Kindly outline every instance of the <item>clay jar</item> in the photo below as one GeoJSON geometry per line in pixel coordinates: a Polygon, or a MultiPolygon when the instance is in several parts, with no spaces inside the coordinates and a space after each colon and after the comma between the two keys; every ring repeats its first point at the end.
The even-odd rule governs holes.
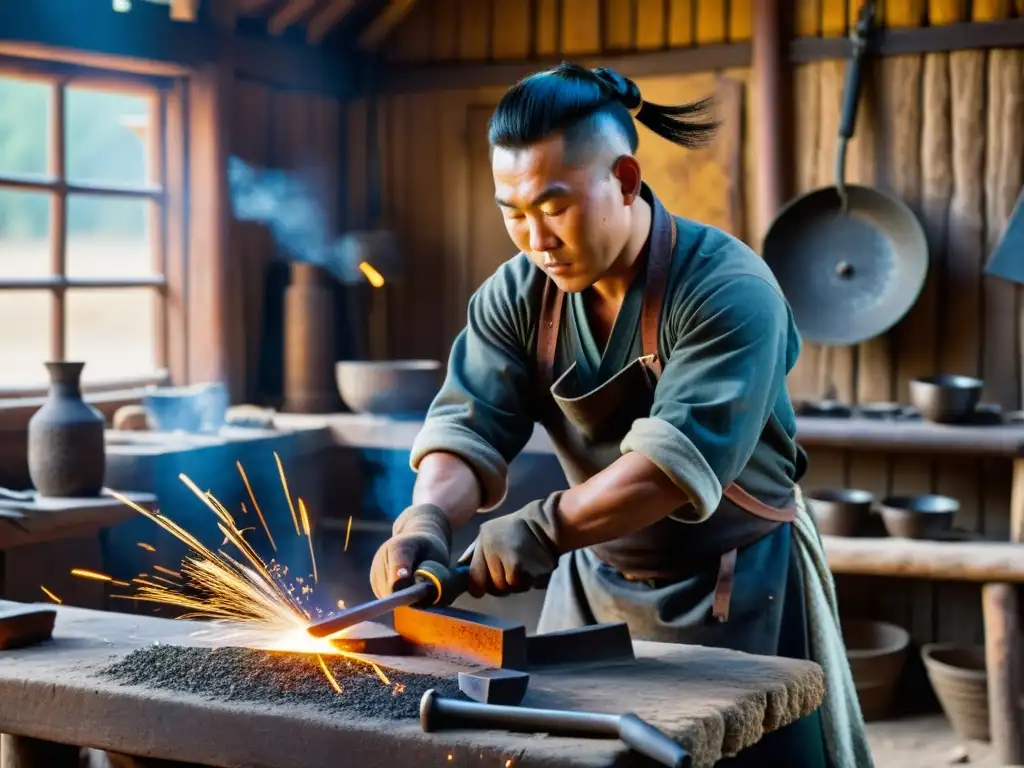
{"type": "Polygon", "coordinates": [[[80,362],[51,362],[45,364],[50,376],[51,382],[47,400],[30,420],[28,428],[28,463],[31,480],[40,496],[66,498],[97,497],[103,488],[105,469],[104,419],[101,413],[83,400],[80,388],[80,377],[85,364],[80,362]]]}

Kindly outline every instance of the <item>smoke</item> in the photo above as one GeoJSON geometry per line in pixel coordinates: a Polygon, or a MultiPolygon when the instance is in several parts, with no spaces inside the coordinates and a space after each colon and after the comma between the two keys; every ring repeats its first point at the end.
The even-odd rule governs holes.
{"type": "Polygon", "coordinates": [[[237,157],[230,157],[228,164],[228,178],[233,212],[237,220],[255,222],[268,226],[284,259],[312,264],[322,267],[340,281],[347,284],[365,283],[366,279],[359,269],[358,249],[351,247],[350,238],[332,238],[329,229],[328,218],[312,186],[295,173],[254,167],[237,157]]]}

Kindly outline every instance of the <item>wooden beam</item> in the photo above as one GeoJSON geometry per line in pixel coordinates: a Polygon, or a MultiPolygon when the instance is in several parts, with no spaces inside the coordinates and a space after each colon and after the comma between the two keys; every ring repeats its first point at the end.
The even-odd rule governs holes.
{"type": "Polygon", "coordinates": [[[237,0],[237,10],[240,15],[253,15],[258,14],[265,10],[274,0],[237,0]]]}
{"type": "Polygon", "coordinates": [[[418,0],[390,0],[387,6],[371,23],[367,29],[363,32],[358,41],[358,46],[364,50],[374,50],[384,41],[413,8],[418,0]]]}
{"type": "Polygon", "coordinates": [[[175,21],[192,23],[196,21],[197,17],[200,0],[170,0],[170,18],[175,21]]]}
{"type": "Polygon", "coordinates": [[[805,447],[819,446],[849,450],[869,450],[887,453],[949,454],[953,455],[1019,457],[1024,456],[1024,425],[962,426],[937,424],[926,421],[891,422],[877,419],[859,418],[843,419],[805,416],[797,418],[797,441],[805,447]]]}
{"type": "Polygon", "coordinates": [[[307,26],[307,42],[311,45],[318,45],[330,30],[339,24],[355,5],[355,0],[329,0],[328,4],[315,13],[307,26]]]}
{"type": "Polygon", "coordinates": [[[944,581],[1024,583],[1024,547],[1015,543],[976,541],[942,541],[882,538],[841,537],[822,535],[822,542],[830,569],[837,574],[867,575],[944,581]]]}
{"type": "Polygon", "coordinates": [[[290,0],[270,18],[268,25],[268,32],[274,36],[279,36],[315,7],[317,0],[290,0]]]}
{"type": "MultiPolygon", "coordinates": [[[[1024,17],[994,22],[954,24],[913,29],[881,29],[874,33],[867,50],[871,56],[909,55],[979,49],[1024,47],[1024,17]]],[[[510,85],[528,74],[558,64],[562,58],[494,63],[385,66],[378,79],[380,90],[387,92],[408,92],[510,85]]],[[[580,62],[587,66],[609,66],[629,77],[674,75],[750,66],[752,59],[750,43],[735,43],[674,49],[662,51],[583,58],[580,62]]],[[[793,40],[787,46],[786,57],[789,62],[800,63],[847,58],[851,42],[845,37],[806,37],[793,40]]]]}
{"type": "MultiPolygon", "coordinates": [[[[424,64],[395,66],[381,65],[377,79],[381,92],[413,92],[452,89],[457,90],[510,85],[531,73],[555,66],[562,61],[562,57],[546,59],[502,62],[468,62],[436,65],[424,64]]],[[[632,54],[576,58],[577,63],[590,67],[609,66],[627,77],[634,78],[672,74],[677,75],[747,66],[750,62],[750,43],[714,45],[632,54]]]]}

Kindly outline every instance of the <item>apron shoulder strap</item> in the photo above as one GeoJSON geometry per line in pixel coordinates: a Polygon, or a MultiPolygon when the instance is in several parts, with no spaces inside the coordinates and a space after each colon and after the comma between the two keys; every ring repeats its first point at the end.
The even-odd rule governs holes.
{"type": "Polygon", "coordinates": [[[664,209],[660,201],[655,196],[649,259],[644,289],[644,295],[641,318],[641,333],[643,356],[652,358],[648,366],[657,378],[661,374],[663,367],[661,358],[658,351],[658,337],[660,328],[661,314],[677,235],[676,220],[664,209]]]}

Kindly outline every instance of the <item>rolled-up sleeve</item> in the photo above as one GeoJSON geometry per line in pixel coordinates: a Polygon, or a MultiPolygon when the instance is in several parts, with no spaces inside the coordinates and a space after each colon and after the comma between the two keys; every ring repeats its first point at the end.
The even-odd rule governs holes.
{"type": "Polygon", "coordinates": [[[670,325],[665,337],[672,339],[670,354],[655,390],[654,403],[649,417],[636,420],[621,444],[622,453],[634,451],[647,457],[676,483],[690,498],[692,505],[675,517],[686,522],[699,522],[711,515],[720,502],[723,488],[735,480],[751,457],[785,383],[791,338],[788,306],[776,287],[758,275],[739,275],[713,288],[692,307],[669,308],[662,321],[670,325]]]}
{"type": "Polygon", "coordinates": [[[506,496],[508,465],[525,446],[533,432],[532,397],[533,367],[528,353],[529,339],[523,287],[516,278],[516,267],[510,263],[504,266],[481,286],[469,302],[467,325],[455,340],[451,351],[446,378],[412,447],[411,466],[415,472],[425,456],[436,451],[456,454],[472,468],[482,488],[482,510],[494,509],[506,496]]]}

